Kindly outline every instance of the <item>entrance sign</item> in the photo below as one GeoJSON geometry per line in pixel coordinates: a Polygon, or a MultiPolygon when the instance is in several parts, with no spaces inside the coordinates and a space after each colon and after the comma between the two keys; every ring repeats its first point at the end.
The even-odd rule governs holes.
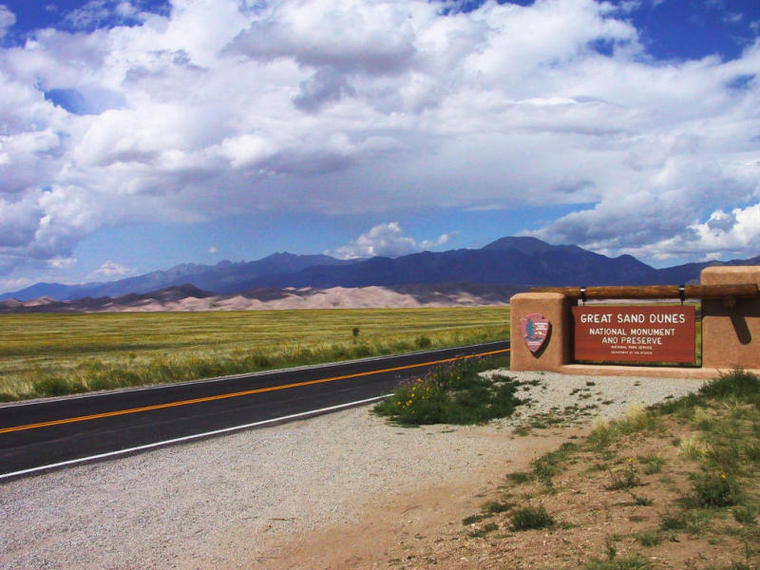
{"type": "Polygon", "coordinates": [[[620,307],[598,306],[576,306],[571,308],[575,324],[575,360],[641,362],[696,363],[696,314],[694,305],[680,306],[630,306],[620,307]]]}
{"type": "Polygon", "coordinates": [[[531,313],[520,319],[520,325],[523,338],[530,351],[534,354],[539,351],[544,344],[549,334],[551,324],[542,314],[536,313],[531,313]]]}

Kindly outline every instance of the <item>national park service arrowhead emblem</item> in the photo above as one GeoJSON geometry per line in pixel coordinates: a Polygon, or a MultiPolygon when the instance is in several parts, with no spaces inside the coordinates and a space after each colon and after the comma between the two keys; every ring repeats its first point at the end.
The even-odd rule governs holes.
{"type": "Polygon", "coordinates": [[[523,338],[530,351],[534,354],[541,349],[548,337],[551,325],[549,321],[542,315],[538,313],[531,313],[520,319],[520,325],[523,338]]]}

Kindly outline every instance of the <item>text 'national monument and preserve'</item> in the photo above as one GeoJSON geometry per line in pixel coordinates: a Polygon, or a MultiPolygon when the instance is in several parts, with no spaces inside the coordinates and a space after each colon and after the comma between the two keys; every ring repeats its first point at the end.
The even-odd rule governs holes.
{"type": "Polygon", "coordinates": [[[696,313],[694,305],[677,306],[631,306],[621,307],[599,306],[577,306],[572,308],[575,325],[575,360],[597,361],[694,363],[696,359],[696,313]]]}

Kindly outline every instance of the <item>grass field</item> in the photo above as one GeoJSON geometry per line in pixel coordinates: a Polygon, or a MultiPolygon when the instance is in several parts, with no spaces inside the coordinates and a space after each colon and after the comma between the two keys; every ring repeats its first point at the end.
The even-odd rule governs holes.
{"type": "Polygon", "coordinates": [[[509,337],[509,309],[504,307],[461,307],[437,309],[361,309],[175,313],[112,313],[67,315],[51,314],[0,315],[0,399],[6,401],[121,387],[180,381],[289,366],[505,339],[509,337]]]}

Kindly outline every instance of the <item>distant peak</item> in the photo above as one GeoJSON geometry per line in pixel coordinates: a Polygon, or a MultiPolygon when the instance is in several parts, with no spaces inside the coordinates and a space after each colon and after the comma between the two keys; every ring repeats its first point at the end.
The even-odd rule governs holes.
{"type": "Polygon", "coordinates": [[[204,297],[212,295],[213,294],[203,290],[190,283],[183,284],[162,289],[157,292],[178,292],[183,293],[189,296],[204,297]]]}
{"type": "Polygon", "coordinates": [[[482,250],[492,250],[515,249],[530,254],[542,251],[555,247],[537,238],[528,236],[513,236],[501,238],[483,247],[482,250]]]}
{"type": "MultiPolygon", "coordinates": [[[[141,298],[169,300],[170,299],[177,299],[189,297],[202,298],[213,296],[213,293],[203,290],[189,283],[180,285],[167,287],[156,290],[137,296],[141,298]]],[[[122,299],[135,296],[134,292],[117,298],[122,299]]]]}

